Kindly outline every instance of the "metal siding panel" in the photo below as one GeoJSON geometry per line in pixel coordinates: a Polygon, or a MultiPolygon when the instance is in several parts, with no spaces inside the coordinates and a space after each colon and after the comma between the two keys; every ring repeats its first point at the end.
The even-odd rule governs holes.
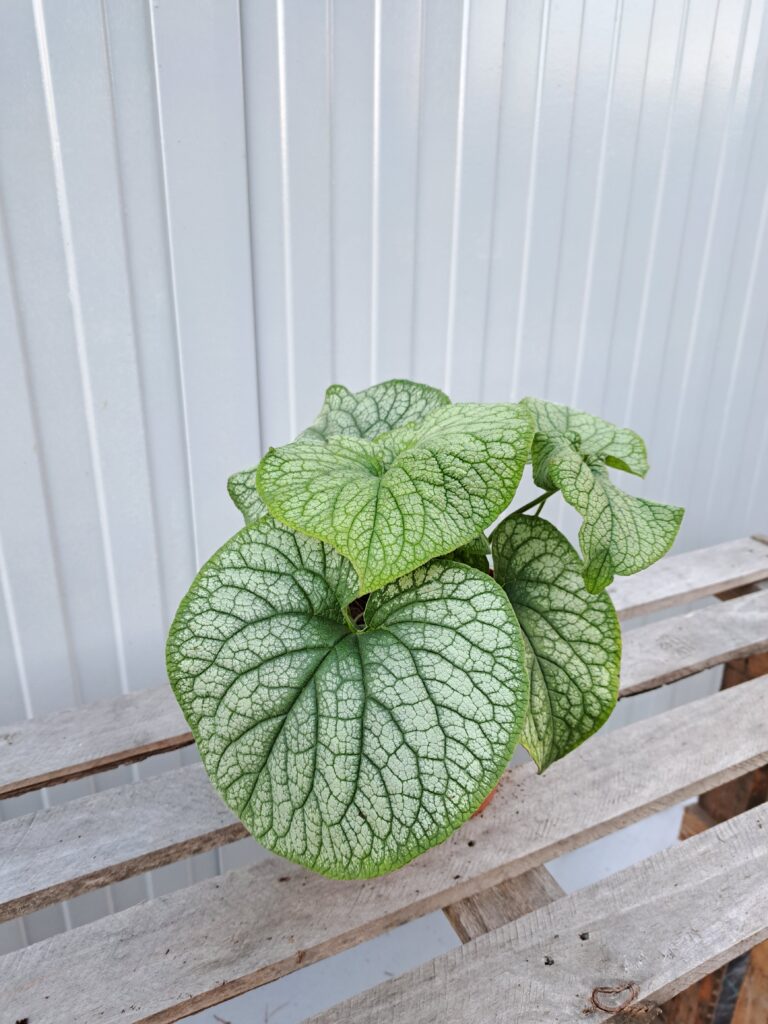
{"type": "Polygon", "coordinates": [[[239,7],[236,0],[198,0],[193,5],[181,0],[160,0],[150,5],[171,255],[197,539],[197,562],[210,555],[237,526],[239,517],[226,494],[226,475],[253,464],[260,448],[250,240],[239,7]]]}
{"type": "MultiPolygon", "coordinates": [[[[768,429],[764,410],[768,381],[768,36],[764,0],[583,0],[419,0],[324,0],[150,0],[127,4],[117,0],[7,0],[0,8],[0,370],[0,459],[5,499],[0,507],[0,668],[3,672],[2,722],[153,683],[162,675],[164,630],[196,566],[240,525],[224,489],[227,473],[255,463],[268,445],[285,443],[314,416],[326,385],[337,379],[355,389],[392,376],[411,376],[448,389],[457,400],[506,400],[532,391],[629,423],[647,436],[654,467],[648,481],[628,481],[637,492],[688,505],[680,549],[768,528],[768,429]]],[[[209,873],[222,863],[206,855],[36,915],[0,939],[8,948],[209,873]]],[[[8,803],[7,815],[136,776],[135,767],[8,803]]],[[[223,855],[229,865],[262,856],[254,842],[223,855]]],[[[573,537],[578,517],[553,501],[554,518],[573,537]]],[[[648,698],[655,708],[677,697],[671,693],[648,698]]],[[[171,754],[164,765],[195,757],[171,754]]]]}

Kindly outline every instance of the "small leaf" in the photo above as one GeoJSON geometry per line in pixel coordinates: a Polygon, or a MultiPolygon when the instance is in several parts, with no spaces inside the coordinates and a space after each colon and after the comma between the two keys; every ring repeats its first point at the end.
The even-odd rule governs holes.
{"type": "Polygon", "coordinates": [[[579,745],[601,727],[613,709],[617,699],[621,649],[621,632],[616,614],[608,594],[591,594],[585,589],[579,557],[563,535],[551,524],[541,518],[512,514],[497,527],[492,536],[495,580],[503,587],[515,611],[525,640],[531,697],[522,740],[541,771],[579,745]]]}
{"type": "Polygon", "coordinates": [[[536,431],[551,435],[564,435],[574,440],[579,450],[584,453],[599,456],[610,466],[643,477],[649,471],[645,444],[640,436],[626,428],[621,428],[590,414],[554,403],[528,397],[520,401],[534,416],[536,431]]]}
{"type": "Polygon", "coordinates": [[[443,392],[429,386],[406,380],[395,379],[377,384],[354,394],[342,385],[333,385],[327,389],[323,406],[314,424],[300,435],[301,440],[316,440],[325,441],[329,436],[343,435],[371,440],[379,435],[409,423],[421,421],[430,413],[442,406],[450,404],[450,399],[443,392]]]}
{"type": "Polygon", "coordinates": [[[488,557],[490,553],[490,545],[485,533],[480,533],[467,543],[456,549],[447,557],[466,564],[487,573],[489,569],[488,557]]]}
{"type": "Polygon", "coordinates": [[[505,592],[488,576],[453,562],[435,561],[370,596],[365,612],[366,630],[356,633],[346,624],[342,609],[360,587],[350,564],[329,546],[295,533],[267,517],[237,533],[201,570],[179,609],[168,638],[167,661],[172,686],[194,735],[206,770],[224,799],[258,840],[274,852],[327,875],[342,878],[370,877],[398,867],[448,836],[478,806],[497,781],[516,745],[527,707],[528,687],[521,634],[505,592]]]}
{"type": "Polygon", "coordinates": [[[579,534],[580,545],[585,560],[583,576],[590,593],[598,593],[610,583],[615,574],[630,575],[647,567],[660,558],[672,546],[685,511],[681,508],[634,497],[617,488],[610,480],[605,465],[599,456],[585,455],[565,436],[536,433],[532,451],[534,478],[538,485],[547,489],[560,489],[565,500],[581,514],[583,521],[579,534]]]}
{"type": "Polygon", "coordinates": [[[435,411],[419,424],[409,424],[370,441],[348,437],[330,436],[324,445],[301,440],[279,449],[270,449],[257,470],[257,487],[271,514],[294,529],[326,541],[351,560],[359,575],[364,592],[372,591],[436,556],[444,555],[469,541],[507,507],[517,488],[531,445],[532,427],[529,415],[517,405],[456,404],[435,411]]]}
{"type": "Polygon", "coordinates": [[[249,524],[256,521],[266,514],[266,508],[257,491],[255,481],[256,467],[236,473],[229,477],[227,484],[227,489],[231,499],[243,516],[246,524],[249,524]]]}

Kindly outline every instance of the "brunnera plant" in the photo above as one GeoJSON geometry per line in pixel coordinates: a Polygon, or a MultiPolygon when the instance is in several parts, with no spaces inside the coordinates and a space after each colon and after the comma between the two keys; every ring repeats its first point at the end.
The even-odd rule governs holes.
{"type": "Polygon", "coordinates": [[[442,841],[476,810],[495,785],[520,741],[542,770],[583,742],[607,720],[617,700],[621,642],[617,616],[605,588],[614,576],[635,573],[662,557],[675,538],[684,510],[631,496],[610,480],[610,468],[644,477],[649,465],[640,436],[583,412],[527,397],[517,404],[453,404],[440,390],[396,379],[354,394],[338,385],[329,388],[319,417],[296,441],[267,453],[258,466],[230,477],[228,490],[247,522],[201,569],[174,618],[167,644],[168,674],[214,786],[255,837],[274,852],[333,878],[361,878],[388,872],[442,841]],[[581,515],[580,553],[539,513],[556,490],[581,515]],[[541,495],[504,518],[487,539],[484,532],[509,507],[528,461],[541,495]]]}

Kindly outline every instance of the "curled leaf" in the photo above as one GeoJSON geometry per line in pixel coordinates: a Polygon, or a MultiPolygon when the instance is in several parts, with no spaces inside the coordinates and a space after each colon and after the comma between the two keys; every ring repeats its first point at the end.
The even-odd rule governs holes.
{"type": "Polygon", "coordinates": [[[323,406],[315,422],[300,435],[301,439],[323,441],[332,436],[343,435],[371,440],[381,434],[413,422],[418,422],[437,409],[450,403],[449,397],[436,388],[406,380],[393,379],[354,393],[341,385],[333,385],[327,389],[323,406]]]}
{"type": "Polygon", "coordinates": [[[569,437],[583,454],[598,456],[609,466],[643,477],[649,471],[645,444],[641,437],[630,429],[618,427],[596,416],[555,403],[529,397],[520,401],[534,417],[536,431],[548,435],[569,437]]]}
{"type": "Polygon", "coordinates": [[[539,486],[549,489],[559,489],[565,500],[584,517],[578,537],[584,558],[583,576],[591,593],[599,593],[612,581],[614,574],[629,575],[644,569],[660,558],[672,546],[685,511],[681,508],[631,496],[614,485],[601,458],[581,452],[573,441],[566,436],[536,433],[532,450],[534,478],[539,486]]]}
{"type": "Polygon", "coordinates": [[[617,701],[622,638],[617,617],[608,594],[589,594],[582,579],[580,559],[565,537],[551,524],[537,517],[514,514],[502,522],[492,535],[495,580],[503,587],[514,609],[524,637],[532,696],[521,740],[542,771],[592,735],[607,720],[617,701]]]}

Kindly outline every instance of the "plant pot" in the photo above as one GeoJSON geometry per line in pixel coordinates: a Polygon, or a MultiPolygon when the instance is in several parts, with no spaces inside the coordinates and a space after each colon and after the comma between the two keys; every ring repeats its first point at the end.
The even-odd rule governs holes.
{"type": "Polygon", "coordinates": [[[478,816],[488,807],[496,794],[499,787],[498,783],[490,792],[472,815],[471,818],[478,816]]]}

